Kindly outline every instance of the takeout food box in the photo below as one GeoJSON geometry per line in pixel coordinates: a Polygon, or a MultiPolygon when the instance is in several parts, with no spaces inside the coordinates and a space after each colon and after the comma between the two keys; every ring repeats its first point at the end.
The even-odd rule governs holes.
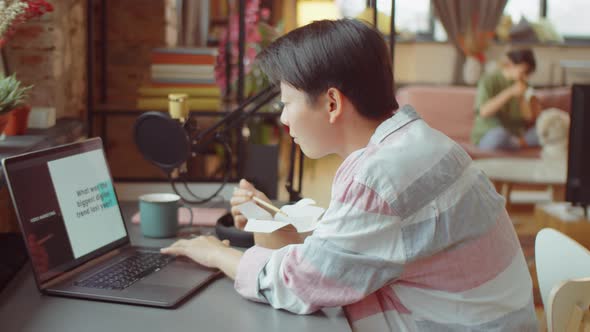
{"type": "Polygon", "coordinates": [[[256,245],[267,248],[272,249],[279,249],[285,246],[290,244],[294,244],[303,243],[306,237],[312,234],[314,232],[309,232],[299,233],[292,225],[288,225],[271,233],[258,232],[254,232],[254,241],[256,245]]]}
{"type": "Polygon", "coordinates": [[[252,201],[239,205],[238,208],[248,221],[245,227],[245,231],[253,232],[255,244],[270,249],[277,249],[290,244],[303,243],[306,237],[310,235],[317,226],[319,219],[323,214],[325,209],[315,205],[315,201],[308,199],[303,199],[292,205],[286,205],[280,208],[283,213],[277,213],[273,216],[267,211],[252,201]]]}

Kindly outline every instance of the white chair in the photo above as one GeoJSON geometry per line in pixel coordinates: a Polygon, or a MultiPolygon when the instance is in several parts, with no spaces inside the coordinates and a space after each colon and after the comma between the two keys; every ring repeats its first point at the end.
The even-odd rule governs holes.
{"type": "Polygon", "coordinates": [[[535,243],[535,255],[536,267],[540,290],[547,318],[547,327],[549,332],[578,331],[583,327],[585,332],[589,327],[590,314],[589,310],[590,302],[590,252],[574,240],[553,229],[545,228],[538,232],[535,243]]]}

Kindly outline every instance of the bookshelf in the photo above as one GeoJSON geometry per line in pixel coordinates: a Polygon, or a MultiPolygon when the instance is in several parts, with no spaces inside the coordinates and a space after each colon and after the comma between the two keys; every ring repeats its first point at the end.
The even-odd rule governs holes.
{"type": "MultiPolygon", "coordinates": [[[[121,123],[126,121],[128,129],[133,121],[141,114],[150,110],[140,109],[136,105],[122,104],[117,105],[112,103],[107,99],[108,75],[108,32],[106,27],[109,21],[108,12],[108,7],[111,2],[107,0],[87,0],[87,71],[88,75],[87,88],[88,92],[87,113],[88,136],[101,136],[105,144],[105,152],[108,158],[112,151],[116,155],[108,160],[117,166],[121,166],[119,159],[128,157],[114,150],[121,149],[118,145],[109,143],[109,138],[121,131],[121,123]],[[100,41],[95,45],[95,36],[100,41]]],[[[217,107],[207,110],[191,111],[191,115],[203,118],[203,122],[213,123],[228,113],[238,104],[244,100],[244,79],[245,27],[245,8],[246,0],[237,0],[239,34],[238,43],[238,75],[236,95],[236,100],[230,101],[225,100],[217,107]]],[[[153,169],[145,176],[130,176],[130,174],[114,175],[115,180],[129,182],[152,182],[167,181],[165,176],[161,176],[159,170],[153,169]]],[[[237,129],[235,136],[237,140],[234,150],[237,155],[241,155],[243,142],[239,131],[237,129]]],[[[215,16],[211,23],[218,26],[230,21],[227,17],[215,16]]],[[[280,113],[256,113],[255,117],[270,118],[278,118],[280,113]]],[[[192,178],[188,179],[195,182],[216,181],[220,179],[207,177],[192,178]]],[[[235,175],[231,180],[239,179],[241,167],[238,160],[235,175]]],[[[226,60],[227,75],[229,76],[230,69],[229,56],[226,60]]],[[[131,149],[134,142],[127,142],[131,149]]],[[[153,110],[166,111],[166,109],[150,109],[153,110]]],[[[133,163],[129,158],[126,163],[133,163]]],[[[228,81],[227,89],[231,88],[228,81]]]]}
{"type": "MultiPolygon", "coordinates": [[[[112,149],[122,149],[114,144],[110,144],[108,139],[113,133],[117,133],[123,130],[119,122],[127,122],[127,131],[131,127],[132,121],[144,111],[132,105],[115,105],[107,100],[108,74],[108,32],[106,27],[109,23],[108,7],[112,0],[87,0],[87,71],[88,75],[87,84],[88,97],[87,108],[87,125],[89,136],[101,136],[105,143],[105,151],[108,157],[112,149]],[[95,33],[98,37],[99,43],[95,44],[95,33]]],[[[236,96],[236,100],[229,102],[225,102],[217,109],[196,112],[192,113],[198,117],[220,118],[244,100],[244,65],[245,43],[245,14],[246,0],[235,0],[238,10],[238,59],[237,68],[238,74],[236,96]]],[[[166,181],[164,176],[159,175],[159,170],[154,170],[146,176],[131,176],[127,174],[120,175],[114,174],[115,180],[120,181],[166,181]]],[[[392,33],[388,36],[390,49],[392,56],[395,45],[395,5],[392,5],[391,20],[391,29],[392,33]]],[[[211,24],[218,26],[229,23],[229,18],[213,15],[211,24]]],[[[236,129],[237,145],[234,151],[241,156],[242,145],[241,136],[236,129]]],[[[279,118],[280,113],[258,113],[254,116],[279,118]]],[[[376,13],[377,5],[377,0],[367,0],[367,7],[374,9],[376,13]]],[[[229,57],[226,57],[227,78],[229,76],[230,64],[229,57]]],[[[211,181],[211,178],[195,179],[190,178],[191,181],[211,181]]],[[[377,14],[373,18],[374,24],[377,25],[377,14]]],[[[239,177],[241,168],[238,164],[237,176],[239,177]]],[[[129,159],[126,164],[133,164],[135,161],[129,159]]],[[[133,143],[130,137],[129,147],[133,143]]],[[[229,79],[227,79],[228,84],[227,89],[229,90],[229,79]]],[[[119,153],[124,159],[126,155],[119,153]]],[[[265,1],[275,3],[276,1],[265,1]]]]}

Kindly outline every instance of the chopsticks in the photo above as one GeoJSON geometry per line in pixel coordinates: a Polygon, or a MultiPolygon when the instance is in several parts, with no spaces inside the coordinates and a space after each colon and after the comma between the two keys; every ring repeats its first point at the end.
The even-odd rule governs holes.
{"type": "Polygon", "coordinates": [[[287,217],[289,216],[284,212],[280,210],[280,209],[269,203],[255,196],[254,196],[252,197],[255,202],[270,210],[274,211],[275,213],[279,213],[287,217]]]}

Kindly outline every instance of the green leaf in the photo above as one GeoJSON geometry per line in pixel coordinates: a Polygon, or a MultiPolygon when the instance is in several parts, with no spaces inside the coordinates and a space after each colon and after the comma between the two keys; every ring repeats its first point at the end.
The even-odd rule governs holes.
{"type": "Polygon", "coordinates": [[[15,74],[6,77],[0,78],[0,115],[11,111],[18,106],[22,105],[27,98],[32,86],[22,86],[20,81],[16,79],[15,74]]]}

